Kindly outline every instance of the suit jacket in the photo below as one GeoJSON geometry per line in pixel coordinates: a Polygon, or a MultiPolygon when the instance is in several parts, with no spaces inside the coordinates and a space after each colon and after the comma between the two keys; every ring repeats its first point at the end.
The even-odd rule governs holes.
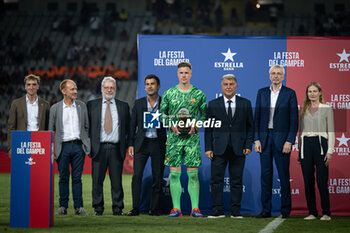
{"type": "MultiPolygon", "coordinates": [[[[55,156],[56,160],[59,156],[62,148],[62,144],[63,134],[62,136],[63,128],[63,99],[61,101],[53,105],[50,110],[49,130],[55,132],[55,156]]],[[[80,130],[80,139],[83,144],[83,149],[86,154],[89,154],[91,146],[90,143],[90,139],[88,135],[89,131],[89,122],[88,118],[87,109],[85,103],[79,100],[75,100],[78,115],[80,130]]]]}
{"type": "Polygon", "coordinates": [[[243,149],[251,149],[253,141],[253,116],[251,104],[249,100],[238,96],[236,96],[236,106],[234,116],[230,120],[227,114],[223,97],[222,96],[209,102],[208,106],[207,115],[207,119],[211,119],[220,120],[222,124],[220,128],[205,128],[205,151],[213,151],[214,155],[224,154],[225,151],[229,142],[229,138],[231,138],[231,143],[233,151],[237,155],[243,156],[243,149]]]}
{"type": "MultiPolygon", "coordinates": [[[[26,131],[27,129],[28,124],[27,117],[27,112],[26,95],[24,96],[14,100],[11,105],[9,117],[8,122],[8,138],[7,136],[8,144],[8,148],[11,148],[11,131],[14,130],[21,130],[26,131]]],[[[49,103],[42,98],[38,96],[38,121],[39,131],[44,131],[48,129],[49,115],[50,107],[49,103]]]]}
{"type": "MultiPolygon", "coordinates": [[[[102,98],[97,98],[99,99],[92,100],[87,103],[88,113],[90,124],[90,128],[89,133],[91,140],[91,152],[89,155],[90,158],[93,159],[97,156],[100,148],[100,143],[101,139],[100,137],[101,127],[102,105],[102,98]]],[[[130,113],[129,112],[129,105],[125,102],[115,99],[116,104],[118,113],[119,130],[119,134],[120,152],[123,160],[125,159],[127,143],[127,139],[129,128],[130,113]]]]}
{"type": "MultiPolygon", "coordinates": [[[[142,146],[144,140],[146,136],[145,136],[147,129],[143,128],[144,122],[144,112],[148,112],[147,103],[147,97],[143,97],[135,101],[134,108],[133,106],[130,125],[129,138],[129,143],[128,141],[129,146],[134,146],[134,151],[135,153],[139,152],[142,146]]],[[[162,122],[161,124],[161,128],[157,130],[157,135],[159,140],[161,152],[163,155],[165,154],[166,146],[165,147],[166,139],[166,129],[164,128],[162,122]]],[[[161,102],[161,97],[159,97],[159,107],[161,102]]]]}
{"type": "MultiPolygon", "coordinates": [[[[298,111],[297,100],[296,96],[295,91],[289,88],[282,86],[276,103],[273,120],[274,137],[273,140],[278,149],[278,150],[282,151],[284,143],[287,142],[294,144],[298,128],[298,111]]],[[[269,115],[270,117],[270,104],[271,100],[270,96],[271,92],[270,87],[266,87],[259,90],[257,95],[255,111],[254,122],[255,133],[254,137],[254,141],[260,140],[262,147],[263,151],[267,141],[269,115]]]]}

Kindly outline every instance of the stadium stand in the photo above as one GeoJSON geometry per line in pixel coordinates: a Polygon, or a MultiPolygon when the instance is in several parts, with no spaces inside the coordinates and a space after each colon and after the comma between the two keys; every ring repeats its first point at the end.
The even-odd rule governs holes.
{"type": "Polygon", "coordinates": [[[85,2],[80,0],[46,1],[32,5],[30,0],[25,0],[5,5],[0,13],[0,90],[2,94],[0,101],[0,149],[6,149],[7,120],[11,101],[24,94],[23,77],[32,72],[42,77],[39,95],[48,100],[52,104],[61,99],[58,86],[62,79],[71,78],[77,82],[79,90],[79,98],[86,101],[100,94],[100,79],[106,75],[116,77],[120,89],[117,93],[117,98],[128,102],[131,108],[136,97],[137,90],[137,34],[205,34],[237,36],[349,36],[350,26],[349,1],[343,0],[333,3],[313,0],[301,10],[297,10],[301,0],[271,1],[232,1],[197,0],[183,1],[179,0],[131,1],[124,0],[116,2],[106,0],[85,2]]]}

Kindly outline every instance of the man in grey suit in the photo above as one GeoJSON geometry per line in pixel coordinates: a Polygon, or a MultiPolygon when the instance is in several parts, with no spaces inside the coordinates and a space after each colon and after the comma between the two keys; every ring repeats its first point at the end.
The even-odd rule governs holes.
{"type": "Polygon", "coordinates": [[[47,130],[48,126],[50,106],[49,103],[37,95],[39,88],[40,81],[40,77],[32,74],[30,74],[24,78],[25,89],[26,91],[26,95],[14,100],[11,105],[9,117],[8,122],[8,132],[7,137],[9,152],[8,154],[11,158],[11,133],[13,130],[34,131],[42,131],[47,130]]]}
{"type": "Polygon", "coordinates": [[[69,196],[69,185],[70,167],[71,165],[72,177],[72,189],[75,212],[75,214],[85,216],[89,214],[83,209],[82,184],[81,178],[86,154],[90,153],[90,140],[88,135],[89,125],[87,110],[86,105],[82,101],[76,100],[77,96],[77,87],[74,81],[67,79],[60,83],[60,89],[63,95],[63,100],[53,105],[50,110],[49,129],[50,130],[55,132],[55,158],[58,164],[59,176],[59,193],[60,197],[57,215],[66,215],[68,206],[69,196]]]}
{"type": "Polygon", "coordinates": [[[112,205],[113,215],[121,216],[125,214],[121,211],[124,207],[123,198],[122,175],[124,159],[125,159],[130,116],[128,104],[115,98],[117,88],[116,81],[113,77],[105,77],[102,82],[101,89],[102,93],[102,97],[88,102],[87,105],[90,124],[91,150],[90,156],[92,160],[92,204],[95,211],[95,215],[99,216],[103,214],[104,210],[103,184],[108,166],[111,183],[112,205]]]}

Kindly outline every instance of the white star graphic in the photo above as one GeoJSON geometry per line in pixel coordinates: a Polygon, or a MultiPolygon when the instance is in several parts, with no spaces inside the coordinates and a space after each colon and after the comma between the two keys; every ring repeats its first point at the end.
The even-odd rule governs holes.
{"type": "Polygon", "coordinates": [[[228,60],[231,60],[233,63],[234,59],[233,61],[233,56],[234,56],[238,53],[232,53],[230,49],[229,47],[226,53],[222,53],[223,56],[224,54],[225,58],[224,62],[228,60]]]}
{"type": "Polygon", "coordinates": [[[161,116],[161,112],[160,114],[158,110],[154,113],[152,113],[153,118],[152,118],[151,122],[153,122],[156,118],[159,122],[159,116],[161,116]]]}
{"type": "Polygon", "coordinates": [[[340,62],[344,61],[349,62],[348,56],[349,58],[350,54],[350,52],[348,55],[345,50],[344,48],[342,53],[337,53],[337,54],[340,58],[339,62],[340,62]]]}
{"type": "Polygon", "coordinates": [[[164,186],[169,186],[170,184],[170,175],[171,175],[169,172],[169,176],[166,178],[164,178],[162,179],[166,181],[166,185],[164,186]]]}
{"type": "Polygon", "coordinates": [[[345,133],[342,133],[342,137],[338,138],[335,138],[339,141],[339,145],[337,146],[346,145],[344,146],[348,147],[348,143],[347,143],[350,139],[350,138],[346,138],[344,134],[345,133]]]}
{"type": "Polygon", "coordinates": [[[36,162],[33,162],[33,158],[31,157],[27,159],[29,160],[28,161],[24,163],[29,165],[31,165],[29,166],[36,164],[36,162]]]}

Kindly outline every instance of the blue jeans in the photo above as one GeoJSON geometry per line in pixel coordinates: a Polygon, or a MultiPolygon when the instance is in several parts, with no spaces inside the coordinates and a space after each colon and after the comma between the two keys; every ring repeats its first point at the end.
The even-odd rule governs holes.
{"type": "Polygon", "coordinates": [[[59,173],[59,193],[60,197],[59,202],[60,207],[68,208],[69,196],[69,189],[70,167],[71,164],[72,178],[72,191],[73,195],[74,207],[75,208],[83,207],[82,188],[82,183],[81,178],[83,170],[85,157],[85,153],[82,148],[82,143],[66,143],[62,142],[62,150],[57,160],[58,167],[59,173]]]}

